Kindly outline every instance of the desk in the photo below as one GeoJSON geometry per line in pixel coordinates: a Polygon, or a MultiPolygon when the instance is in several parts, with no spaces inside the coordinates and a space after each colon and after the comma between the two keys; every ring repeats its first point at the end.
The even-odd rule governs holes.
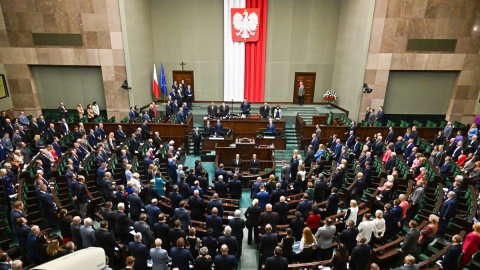
{"type": "Polygon", "coordinates": [[[216,145],[224,147],[228,147],[229,145],[234,143],[233,136],[229,136],[231,137],[227,137],[220,140],[219,139],[207,137],[202,139],[202,150],[212,151],[216,149],[215,148],[216,145]]]}
{"type": "MultiPolygon", "coordinates": [[[[261,118],[257,115],[253,115],[246,118],[237,117],[239,118],[232,118],[225,120],[220,120],[223,124],[223,128],[233,130],[234,136],[243,137],[255,137],[257,132],[261,129],[265,129],[267,126],[269,120],[266,118],[261,118]]],[[[282,117],[282,119],[273,121],[276,127],[276,129],[285,130],[286,121],[282,117]]],[[[212,127],[215,123],[215,121],[211,121],[212,127]]],[[[205,126],[207,120],[205,118],[204,123],[205,126]]]]}

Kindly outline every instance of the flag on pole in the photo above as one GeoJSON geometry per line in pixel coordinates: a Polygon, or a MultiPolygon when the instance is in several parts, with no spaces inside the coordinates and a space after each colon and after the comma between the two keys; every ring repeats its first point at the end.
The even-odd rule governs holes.
{"type": "Polygon", "coordinates": [[[160,94],[158,81],[157,77],[155,64],[154,63],[153,76],[153,85],[152,89],[153,93],[157,99],[160,97],[160,94]]]}
{"type": "Polygon", "coordinates": [[[160,80],[162,92],[166,95],[167,95],[167,86],[165,77],[164,66],[163,68],[163,63],[161,63],[161,72],[160,76],[161,76],[160,80]]]}

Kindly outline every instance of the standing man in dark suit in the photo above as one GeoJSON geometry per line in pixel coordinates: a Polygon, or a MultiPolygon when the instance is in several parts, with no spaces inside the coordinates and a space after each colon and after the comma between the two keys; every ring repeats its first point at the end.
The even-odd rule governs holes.
{"type": "Polygon", "coordinates": [[[226,182],[223,181],[224,178],[223,175],[219,175],[218,177],[218,181],[215,182],[214,187],[215,191],[221,199],[222,198],[226,198],[227,196],[228,191],[227,190],[226,182]]]}
{"type": "Polygon", "coordinates": [[[53,227],[54,225],[54,213],[56,205],[54,201],[53,200],[52,195],[46,193],[47,189],[46,185],[42,184],[40,187],[40,192],[38,193],[38,197],[42,211],[47,222],[49,226],[53,227]]]}
{"type": "Polygon", "coordinates": [[[225,244],[220,247],[221,254],[215,256],[214,262],[216,270],[217,269],[237,269],[238,263],[235,257],[236,256],[230,255],[228,253],[228,248],[225,244]]]}
{"type": "Polygon", "coordinates": [[[83,243],[82,238],[80,234],[81,218],[80,216],[75,216],[72,220],[71,225],[70,223],[70,228],[72,235],[72,240],[77,248],[77,250],[79,250],[83,248],[83,243]]]}
{"type": "Polygon", "coordinates": [[[395,135],[393,129],[394,128],[390,126],[389,129],[389,131],[386,138],[385,143],[388,144],[391,142],[393,142],[394,136],[395,135]]]}
{"type": "Polygon", "coordinates": [[[447,226],[451,219],[455,218],[457,209],[457,202],[456,195],[454,191],[449,191],[447,194],[447,199],[442,205],[439,215],[440,222],[439,223],[438,236],[442,236],[447,226]]]}
{"type": "MultiPolygon", "coordinates": [[[[271,204],[267,204],[265,208],[265,211],[260,214],[259,223],[260,228],[260,232],[261,234],[265,234],[267,225],[270,224],[272,233],[276,233],[277,228],[276,227],[279,221],[279,217],[278,213],[272,211],[272,206],[271,204]]],[[[273,249],[272,252],[273,254],[273,249]]]]}
{"type": "MultiPolygon", "coordinates": [[[[224,230],[224,235],[219,237],[218,242],[218,246],[227,245],[229,251],[228,254],[234,256],[238,258],[238,249],[239,251],[237,240],[234,236],[230,235],[232,230],[230,226],[226,226],[224,230]]],[[[220,249],[219,252],[221,252],[220,249]]]]}
{"type": "Polygon", "coordinates": [[[296,208],[296,210],[300,212],[302,214],[302,218],[305,220],[307,220],[307,219],[310,214],[311,209],[312,211],[312,201],[309,200],[309,195],[306,193],[304,193],[302,201],[299,202],[296,208]]]}
{"type": "Polygon", "coordinates": [[[288,211],[290,210],[290,206],[289,205],[285,200],[285,196],[281,196],[279,199],[279,201],[274,204],[274,206],[273,211],[277,213],[278,213],[279,219],[278,225],[279,224],[281,225],[288,224],[288,211]]]}
{"type": "Polygon", "coordinates": [[[440,169],[440,173],[442,178],[445,179],[450,176],[451,169],[452,165],[453,165],[451,161],[451,157],[447,156],[446,158],[445,156],[445,161],[441,167],[440,169]]]}
{"type": "Polygon", "coordinates": [[[274,256],[267,258],[265,262],[265,270],[287,270],[288,268],[288,262],[286,258],[282,257],[281,258],[282,253],[282,249],[280,246],[276,246],[274,250],[274,256]]]}
{"type": "Polygon", "coordinates": [[[199,192],[198,190],[194,190],[192,195],[189,199],[188,204],[191,210],[191,217],[193,220],[202,221],[206,218],[204,216],[205,212],[205,205],[201,197],[199,197],[199,192]]]}
{"type": "Polygon", "coordinates": [[[240,109],[242,114],[247,115],[251,114],[250,113],[250,108],[251,108],[250,104],[247,100],[247,98],[244,98],[244,100],[241,104],[241,108],[240,109]]]}
{"type": "Polygon", "coordinates": [[[226,105],[225,102],[223,102],[219,109],[220,118],[221,117],[227,117],[229,113],[229,106],[226,105]]]}
{"type": "Polygon", "coordinates": [[[352,220],[348,220],[346,226],[347,224],[347,228],[344,229],[339,235],[339,237],[341,241],[345,246],[349,252],[350,255],[357,243],[356,239],[359,232],[357,228],[355,226],[355,222],[352,220]]]}
{"type": "Polygon", "coordinates": [[[442,262],[442,269],[445,270],[457,270],[458,268],[458,259],[462,253],[462,244],[463,238],[458,234],[457,234],[452,237],[452,246],[449,247],[444,256],[442,262]]]}
{"type": "Polygon", "coordinates": [[[214,207],[211,212],[211,215],[207,216],[206,221],[206,228],[207,230],[211,228],[213,230],[213,234],[211,235],[215,238],[218,238],[220,234],[223,230],[223,222],[221,217],[217,216],[218,211],[216,207],[214,207]]]}
{"type": "Polygon", "coordinates": [[[261,266],[265,263],[266,259],[274,255],[274,250],[275,248],[278,244],[278,239],[276,233],[272,232],[272,227],[274,227],[270,224],[266,224],[265,228],[265,232],[262,236],[260,240],[259,249],[260,261],[259,265],[259,269],[261,269],[261,266]]]}
{"type": "Polygon", "coordinates": [[[134,227],[134,231],[138,233],[141,233],[142,237],[142,241],[141,242],[146,245],[147,249],[154,246],[154,240],[152,235],[150,226],[146,223],[147,215],[143,213],[139,216],[140,221],[136,221],[133,226],[134,227]]]}
{"type": "Polygon", "coordinates": [[[214,126],[214,131],[217,136],[223,136],[223,125],[220,120],[221,119],[217,119],[217,121],[214,126]]]}
{"type": "Polygon", "coordinates": [[[191,109],[192,111],[192,105],[193,93],[193,89],[191,89],[191,85],[187,85],[187,87],[185,91],[185,94],[184,94],[186,98],[187,105],[190,111],[191,109]]]}
{"type": "Polygon", "coordinates": [[[145,208],[145,206],[143,203],[143,202],[139,196],[138,197],[139,192],[136,188],[133,193],[128,196],[128,200],[130,204],[130,215],[133,221],[139,221],[139,217],[142,212],[144,212],[145,208]]]}
{"type": "Polygon", "coordinates": [[[416,228],[419,224],[414,220],[409,221],[409,226],[410,230],[405,234],[403,244],[399,250],[400,251],[402,252],[402,257],[404,257],[409,254],[416,254],[417,252],[417,247],[418,247],[417,243],[420,236],[420,231],[416,228]]]}
{"type": "Polygon", "coordinates": [[[376,122],[378,122],[382,125],[383,125],[384,117],[384,115],[383,106],[379,106],[379,109],[376,116],[376,122]]]}
{"type": "Polygon", "coordinates": [[[64,105],[63,101],[62,103],[61,101],[59,104],[58,112],[59,110],[60,118],[66,118],[66,114],[68,111],[64,105]]]}
{"type": "Polygon", "coordinates": [[[355,139],[354,132],[352,131],[350,131],[346,141],[346,144],[349,149],[353,150],[355,143],[355,139]]]}
{"type": "MultiPolygon", "coordinates": [[[[242,245],[243,239],[244,233],[243,235],[243,230],[245,227],[245,222],[244,220],[240,218],[241,211],[238,208],[234,213],[234,218],[229,220],[229,225],[231,229],[231,235],[236,238],[238,248],[237,252],[237,256],[238,258],[241,256],[242,252],[242,245]]],[[[226,227],[225,230],[226,232],[226,227]]]]}
{"type": "Polygon", "coordinates": [[[200,133],[199,132],[199,128],[197,127],[195,127],[195,129],[192,133],[192,139],[194,146],[194,155],[195,157],[200,155],[200,145],[202,138],[200,133]]]}
{"type": "Polygon", "coordinates": [[[214,118],[216,116],[217,112],[217,107],[214,103],[212,100],[211,105],[208,106],[207,111],[208,115],[210,118],[214,118]]]}
{"type": "Polygon", "coordinates": [[[110,267],[116,268],[115,252],[115,248],[121,249],[119,248],[121,247],[117,244],[112,235],[109,231],[109,226],[107,221],[103,219],[100,223],[100,230],[95,231],[95,239],[96,239],[99,246],[104,249],[105,253],[105,255],[109,257],[110,259],[110,267]]]}
{"type": "Polygon", "coordinates": [[[363,237],[361,237],[356,247],[353,248],[350,259],[349,264],[351,270],[365,270],[367,266],[370,256],[372,249],[367,243],[366,245],[366,239],[363,237]]]}
{"type": "Polygon", "coordinates": [[[333,187],[330,195],[328,198],[328,200],[326,208],[326,216],[329,216],[337,214],[338,210],[339,197],[337,193],[337,188],[335,187],[333,187]]]}
{"type": "Polygon", "coordinates": [[[365,180],[363,177],[363,173],[359,172],[357,175],[357,180],[354,187],[354,198],[357,202],[358,204],[361,200],[361,198],[362,198],[367,187],[365,180]]]}
{"type": "Polygon", "coordinates": [[[242,159],[241,159],[239,154],[236,154],[236,158],[232,161],[232,167],[237,168],[242,168],[242,159]]]}
{"type": "Polygon", "coordinates": [[[130,255],[135,257],[135,269],[138,270],[148,270],[147,263],[147,261],[149,257],[149,250],[146,245],[145,245],[141,242],[142,240],[142,234],[138,232],[134,235],[134,241],[128,244],[130,255]]]}
{"type": "Polygon", "coordinates": [[[267,118],[270,114],[270,108],[267,104],[265,101],[264,106],[260,107],[260,108],[259,112],[261,117],[263,118],[267,118]]]}
{"type": "Polygon", "coordinates": [[[377,140],[376,141],[372,147],[372,153],[374,157],[381,157],[383,152],[384,144],[382,136],[377,136],[377,140]]]}
{"type": "MultiPolygon", "coordinates": [[[[291,168],[289,164],[287,164],[286,160],[282,160],[282,165],[281,172],[282,180],[283,178],[286,179],[289,183],[291,179],[291,168]]],[[[297,167],[298,169],[298,164],[297,167]]]]}
{"type": "Polygon", "coordinates": [[[125,208],[125,204],[123,203],[119,203],[117,207],[118,210],[116,211],[114,215],[115,225],[115,231],[116,235],[120,238],[123,243],[128,243],[128,242],[130,238],[130,228],[129,228],[133,223],[133,221],[128,218],[127,214],[124,213],[125,208]]]}
{"type": "Polygon", "coordinates": [[[242,190],[242,184],[240,180],[238,180],[238,174],[235,173],[233,176],[233,179],[229,181],[229,190],[230,196],[234,199],[239,199],[241,198],[242,190]]]}

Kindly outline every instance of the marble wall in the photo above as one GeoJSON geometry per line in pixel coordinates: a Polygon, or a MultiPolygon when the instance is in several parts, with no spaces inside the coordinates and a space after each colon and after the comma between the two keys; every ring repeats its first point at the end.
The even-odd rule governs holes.
{"type": "Polygon", "coordinates": [[[118,0],[14,0],[0,0],[0,63],[4,64],[5,71],[15,112],[17,114],[21,111],[34,115],[38,115],[41,111],[33,75],[29,66],[36,65],[54,65],[59,66],[66,65],[97,66],[101,67],[106,102],[107,110],[108,117],[116,116],[121,117],[127,115],[129,105],[128,92],[120,88],[126,77],[126,72],[118,0]],[[82,34],[84,46],[80,47],[50,47],[34,46],[32,37],[32,33],[69,33],[82,34]]]}
{"type": "Polygon", "coordinates": [[[460,121],[466,123],[473,121],[474,110],[479,98],[480,80],[480,0],[377,0],[376,2],[365,75],[365,81],[375,90],[370,94],[363,94],[358,117],[362,119],[367,106],[372,106],[376,109],[384,103],[390,70],[420,70],[439,71],[450,70],[461,71],[455,83],[446,115],[446,119],[460,121]],[[408,39],[458,39],[455,52],[451,53],[425,52],[406,52],[408,39]]]}

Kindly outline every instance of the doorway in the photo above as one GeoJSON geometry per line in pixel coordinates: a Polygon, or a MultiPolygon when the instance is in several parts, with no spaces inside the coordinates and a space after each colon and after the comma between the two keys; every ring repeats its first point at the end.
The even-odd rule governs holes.
{"type": "Polygon", "coordinates": [[[294,88],[293,95],[293,102],[294,104],[298,104],[299,99],[298,98],[298,93],[299,83],[302,81],[305,89],[304,104],[312,104],[314,99],[315,81],[316,77],[316,73],[314,72],[295,72],[294,88]]]}
{"type": "Polygon", "coordinates": [[[178,71],[174,70],[173,72],[172,70],[172,76],[173,80],[177,82],[177,84],[180,84],[183,79],[185,83],[185,86],[190,85],[192,90],[193,90],[193,94],[192,101],[195,101],[195,94],[196,90],[194,84],[194,72],[192,71],[178,71]]]}

